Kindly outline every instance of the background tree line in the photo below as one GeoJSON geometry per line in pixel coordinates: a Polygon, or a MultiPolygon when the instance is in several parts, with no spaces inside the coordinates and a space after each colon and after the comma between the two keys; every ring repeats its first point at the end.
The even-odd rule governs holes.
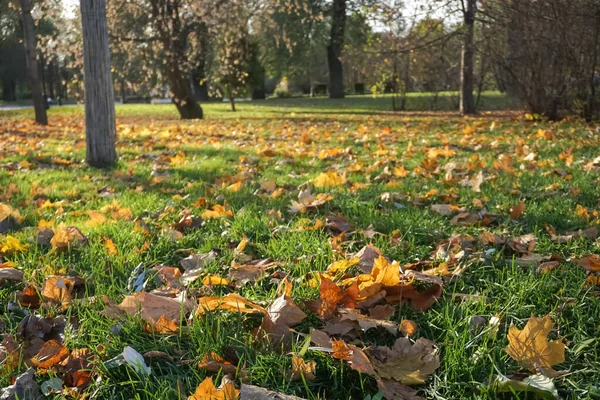
{"type": "MultiPolygon", "coordinates": [[[[456,92],[456,107],[466,114],[476,112],[481,90],[500,90],[531,111],[554,119],[566,114],[578,114],[590,119],[597,115],[598,57],[600,30],[600,0],[432,0],[402,3],[394,0],[146,0],[132,1],[108,0],[106,6],[113,83],[116,97],[125,102],[171,97],[182,118],[203,118],[201,102],[228,99],[234,110],[236,97],[262,99],[266,96],[327,95],[332,98],[343,98],[346,94],[391,93],[393,109],[402,110],[406,105],[406,93],[418,91],[433,93],[430,108],[437,108],[437,94],[444,91],[456,92]]],[[[84,95],[82,37],[79,9],[72,13],[64,12],[64,3],[59,0],[29,0],[34,27],[36,64],[42,92],[55,100],[82,100],[84,95]]],[[[22,0],[0,0],[0,80],[4,102],[30,97],[33,93],[26,74],[25,23],[22,0]]]]}

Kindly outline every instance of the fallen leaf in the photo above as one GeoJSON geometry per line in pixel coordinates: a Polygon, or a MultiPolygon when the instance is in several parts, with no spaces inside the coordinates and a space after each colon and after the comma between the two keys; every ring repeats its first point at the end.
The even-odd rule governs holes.
{"type": "Polygon", "coordinates": [[[531,316],[524,329],[520,330],[511,323],[507,337],[510,344],[504,349],[508,354],[521,365],[533,372],[539,372],[549,376],[555,375],[557,373],[551,368],[555,365],[565,361],[565,344],[559,339],[552,341],[547,341],[547,336],[552,331],[553,325],[549,314],[542,318],[531,316]]]}
{"type": "Polygon", "coordinates": [[[525,205],[524,201],[522,200],[519,204],[515,205],[512,206],[510,210],[510,219],[514,221],[518,220],[522,215],[524,211],[525,205]]]}
{"type": "Polygon", "coordinates": [[[316,368],[316,362],[314,361],[306,362],[302,357],[292,354],[292,368],[288,371],[287,378],[293,381],[298,380],[306,379],[308,381],[312,381],[317,377],[314,375],[316,368]]]}
{"type": "Polygon", "coordinates": [[[195,393],[188,397],[188,400],[235,400],[239,398],[240,391],[234,387],[236,386],[231,382],[226,383],[222,389],[216,388],[213,382],[212,377],[208,377],[201,383],[200,383],[196,389],[195,393]]]}
{"type": "Polygon", "coordinates": [[[389,379],[393,379],[405,385],[417,385],[424,384],[428,377],[432,375],[440,365],[439,357],[437,354],[437,346],[432,342],[423,338],[419,338],[413,345],[408,338],[398,338],[392,348],[384,346],[374,346],[366,351],[371,360],[373,368],[381,378],[389,379]]]}
{"type": "Polygon", "coordinates": [[[202,297],[198,299],[199,306],[195,315],[201,315],[208,311],[216,310],[220,310],[232,312],[253,313],[260,313],[267,314],[267,310],[260,306],[255,304],[239,295],[234,293],[233,293],[220,297],[202,297]]]}
{"type": "Polygon", "coordinates": [[[411,320],[402,320],[400,324],[400,330],[403,335],[408,336],[406,337],[411,336],[415,334],[418,328],[418,327],[417,323],[411,320]]]}
{"type": "Polygon", "coordinates": [[[221,356],[216,353],[211,351],[211,352],[206,353],[198,364],[198,368],[204,369],[211,372],[217,372],[221,371],[225,374],[231,374],[235,376],[237,372],[238,368],[234,365],[229,362],[224,360],[221,356]]]}
{"type": "Polygon", "coordinates": [[[324,319],[328,319],[334,314],[338,307],[352,308],[356,308],[356,300],[358,296],[358,285],[356,282],[351,286],[344,290],[336,285],[333,281],[321,275],[320,294],[320,300],[313,301],[307,303],[308,308],[324,319]]]}
{"type": "Polygon", "coordinates": [[[313,179],[313,183],[315,187],[320,188],[334,187],[342,185],[346,182],[346,178],[338,173],[337,171],[327,171],[329,172],[321,173],[320,175],[313,179]]]}
{"type": "Polygon", "coordinates": [[[306,400],[295,396],[292,396],[281,393],[270,391],[266,389],[256,386],[246,384],[242,383],[239,396],[239,400],[306,400]]]}
{"type": "Polygon", "coordinates": [[[348,344],[341,340],[333,340],[332,347],[333,352],[332,357],[337,359],[341,359],[347,361],[352,369],[371,376],[378,377],[369,359],[365,353],[355,345],[348,344]]]}
{"type": "Polygon", "coordinates": [[[14,384],[5,388],[0,391],[0,399],[7,400],[43,400],[44,398],[37,384],[34,379],[35,373],[35,369],[31,368],[17,377],[14,384]]]}
{"type": "Polygon", "coordinates": [[[59,343],[55,340],[49,340],[43,344],[41,348],[37,354],[31,359],[33,365],[39,368],[47,369],[54,365],[59,363],[65,359],[69,355],[69,351],[63,344],[59,343]]]}
{"type": "Polygon", "coordinates": [[[574,262],[582,267],[586,270],[590,272],[600,272],[600,257],[594,254],[590,254],[577,259],[575,259],[574,262]]]}
{"type": "Polygon", "coordinates": [[[151,374],[151,368],[147,366],[144,359],[142,355],[133,348],[129,346],[126,346],[123,351],[121,355],[125,363],[132,367],[138,374],[146,376],[151,374]]]}

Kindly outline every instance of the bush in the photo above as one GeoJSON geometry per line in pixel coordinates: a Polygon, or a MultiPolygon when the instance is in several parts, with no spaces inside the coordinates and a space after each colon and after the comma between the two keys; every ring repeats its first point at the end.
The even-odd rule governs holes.
{"type": "Polygon", "coordinates": [[[281,89],[276,89],[274,93],[275,97],[280,98],[289,98],[293,97],[293,95],[289,90],[281,89]]]}

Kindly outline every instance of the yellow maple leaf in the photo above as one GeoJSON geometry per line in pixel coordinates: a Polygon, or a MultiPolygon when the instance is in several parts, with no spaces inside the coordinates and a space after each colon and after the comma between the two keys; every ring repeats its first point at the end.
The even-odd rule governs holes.
{"type": "Polygon", "coordinates": [[[110,239],[106,237],[104,237],[104,245],[108,252],[108,255],[114,255],[114,256],[118,255],[118,250],[113,241],[110,239]]]}
{"type": "Polygon", "coordinates": [[[319,188],[328,187],[333,187],[342,185],[346,182],[346,178],[342,175],[341,175],[336,171],[327,171],[329,172],[321,173],[320,175],[313,179],[313,183],[315,187],[319,188]]]}
{"type": "Polygon", "coordinates": [[[505,350],[508,354],[522,366],[527,368],[533,372],[539,372],[549,376],[555,375],[557,373],[551,368],[555,365],[565,361],[565,346],[560,339],[548,342],[547,337],[554,326],[549,314],[542,318],[537,318],[532,315],[524,328],[520,330],[512,324],[507,335],[509,343],[505,350]]]}
{"type": "Polygon", "coordinates": [[[221,389],[216,388],[211,377],[207,377],[202,383],[200,383],[196,389],[195,393],[188,397],[188,400],[234,400],[239,398],[239,390],[235,388],[234,383],[230,381],[224,384],[221,389]]]}
{"type": "Polygon", "coordinates": [[[0,252],[6,254],[13,254],[26,251],[28,247],[27,245],[23,245],[18,239],[10,235],[7,235],[4,240],[0,248],[0,252]]]}
{"type": "Polygon", "coordinates": [[[217,218],[224,217],[232,216],[233,214],[232,210],[228,210],[223,206],[218,204],[213,206],[212,210],[208,209],[205,210],[201,215],[202,218],[207,219],[217,218]]]}

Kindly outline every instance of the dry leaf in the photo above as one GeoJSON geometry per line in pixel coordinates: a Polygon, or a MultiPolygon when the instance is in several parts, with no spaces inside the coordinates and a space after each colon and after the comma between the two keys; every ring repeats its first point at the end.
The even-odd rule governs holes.
{"type": "Polygon", "coordinates": [[[202,360],[198,363],[198,367],[205,370],[212,372],[218,372],[222,370],[224,375],[231,374],[235,376],[237,371],[237,367],[229,362],[224,360],[221,356],[214,352],[208,352],[203,356],[202,360]]]}
{"type": "Polygon", "coordinates": [[[594,254],[589,254],[573,261],[589,272],[600,272],[600,257],[594,254]]]}
{"type": "Polygon", "coordinates": [[[418,328],[418,324],[415,322],[411,320],[402,320],[400,324],[400,330],[403,335],[408,336],[406,337],[411,336],[415,334],[418,328]]]}
{"type": "Polygon", "coordinates": [[[366,351],[371,360],[373,368],[381,378],[389,379],[393,379],[405,385],[419,385],[425,383],[428,377],[434,373],[440,365],[439,357],[437,354],[437,348],[434,343],[426,339],[420,338],[413,345],[408,338],[398,338],[392,348],[384,346],[374,346],[366,351]]]}
{"type": "Polygon", "coordinates": [[[312,381],[317,377],[314,375],[316,368],[316,362],[314,361],[306,362],[302,357],[292,354],[292,370],[288,371],[287,378],[293,381],[296,380],[302,380],[302,377],[308,381],[312,381]]]}
{"type": "Polygon", "coordinates": [[[207,377],[196,389],[195,393],[188,397],[188,400],[234,400],[238,399],[239,395],[239,390],[235,388],[234,382],[228,382],[220,389],[216,388],[213,382],[212,377],[207,377]]]}
{"type": "Polygon", "coordinates": [[[232,312],[253,313],[260,313],[267,314],[267,310],[260,306],[255,304],[239,295],[234,293],[233,293],[220,297],[203,297],[198,299],[199,306],[197,310],[196,315],[204,314],[206,311],[219,310],[232,312]]]}
{"type": "Polygon", "coordinates": [[[333,281],[321,275],[320,294],[320,300],[312,301],[307,303],[308,308],[324,319],[328,319],[334,314],[338,307],[352,308],[356,308],[356,300],[358,296],[358,285],[356,282],[351,286],[344,290],[336,285],[333,281]]]}
{"type": "Polygon", "coordinates": [[[55,340],[49,340],[43,344],[41,348],[37,354],[31,359],[33,365],[39,368],[47,369],[54,365],[59,363],[65,359],[69,355],[69,351],[63,344],[59,343],[55,340]]]}
{"type": "Polygon", "coordinates": [[[557,373],[551,367],[565,361],[565,344],[559,339],[550,342],[547,339],[548,334],[552,331],[553,325],[549,314],[542,318],[531,317],[524,328],[520,330],[511,323],[507,337],[510,344],[504,349],[508,354],[521,365],[533,372],[539,372],[551,377],[557,373]]]}

